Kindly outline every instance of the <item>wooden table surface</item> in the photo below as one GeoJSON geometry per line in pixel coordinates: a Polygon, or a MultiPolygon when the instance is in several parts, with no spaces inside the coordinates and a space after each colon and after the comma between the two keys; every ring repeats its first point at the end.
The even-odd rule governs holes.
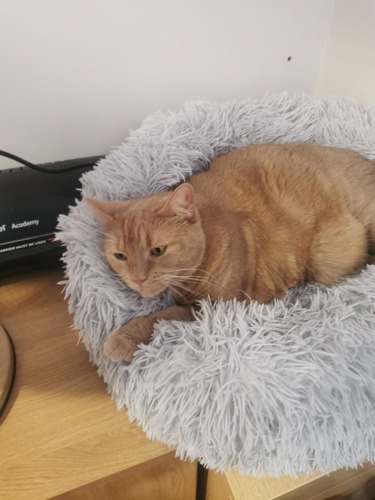
{"type": "MultiPolygon", "coordinates": [[[[95,368],[89,363],[88,354],[82,344],[77,345],[78,333],[71,329],[72,319],[68,314],[61,287],[56,284],[62,279],[62,270],[55,269],[22,273],[0,279],[0,321],[10,333],[16,348],[17,362],[16,381],[10,403],[0,422],[0,500],[35,500],[56,497],[67,500],[95,499],[158,500],[194,500],[196,487],[196,464],[175,460],[173,451],[158,443],[149,441],[138,427],[129,421],[125,411],[118,412],[95,368]]],[[[209,472],[206,500],[262,500],[275,499],[286,500],[323,499],[333,494],[352,491],[375,474],[375,465],[368,465],[357,471],[338,471],[330,476],[265,478],[242,477],[235,472],[220,474],[209,472]]]]}
{"type": "Polygon", "coordinates": [[[277,478],[259,478],[243,476],[234,471],[221,474],[209,472],[206,500],[325,500],[329,499],[336,500],[343,500],[356,491],[356,496],[351,500],[373,500],[375,496],[375,464],[365,464],[357,469],[340,469],[330,474],[316,474],[312,476],[304,476],[296,477],[284,476],[277,478]],[[370,494],[360,491],[371,478],[370,494]]]}
{"type": "MultiPolygon", "coordinates": [[[[125,411],[118,412],[95,368],[89,363],[88,354],[82,344],[77,345],[78,333],[71,329],[72,319],[67,312],[67,305],[63,299],[61,286],[56,285],[63,278],[60,270],[46,270],[12,276],[0,280],[0,321],[11,335],[16,348],[17,364],[16,380],[10,403],[1,420],[0,431],[0,498],[33,500],[52,497],[102,479],[147,464],[151,467],[162,461],[168,461],[170,469],[175,460],[173,451],[158,443],[149,441],[138,427],[129,421],[125,411]]],[[[187,464],[178,471],[189,484],[185,491],[194,492],[193,497],[189,492],[182,498],[195,498],[196,465],[187,464]]],[[[120,498],[134,498],[129,494],[120,498]]]]}

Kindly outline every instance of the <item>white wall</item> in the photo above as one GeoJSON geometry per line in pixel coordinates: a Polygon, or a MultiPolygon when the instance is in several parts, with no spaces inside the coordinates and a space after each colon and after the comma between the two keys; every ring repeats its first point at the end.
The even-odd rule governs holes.
{"type": "MultiPolygon", "coordinates": [[[[35,162],[40,162],[105,153],[124,138],[131,128],[137,127],[144,116],[158,109],[176,108],[186,100],[197,99],[225,100],[231,98],[262,95],[267,91],[302,91],[313,93],[319,68],[329,29],[334,0],[42,0],[0,0],[0,147],[35,162]]],[[[8,167],[15,164],[3,159],[0,166],[8,167]]]]}
{"type": "Polygon", "coordinates": [[[319,77],[317,88],[317,94],[323,98],[330,95],[349,96],[364,104],[375,105],[375,0],[336,0],[330,33],[319,77]]]}

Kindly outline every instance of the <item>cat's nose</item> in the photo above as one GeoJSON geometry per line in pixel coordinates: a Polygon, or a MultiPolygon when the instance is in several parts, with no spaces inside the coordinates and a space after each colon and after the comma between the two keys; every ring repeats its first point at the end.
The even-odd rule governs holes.
{"type": "Polygon", "coordinates": [[[146,281],[147,277],[142,277],[144,278],[135,278],[132,280],[140,286],[146,281]]]}

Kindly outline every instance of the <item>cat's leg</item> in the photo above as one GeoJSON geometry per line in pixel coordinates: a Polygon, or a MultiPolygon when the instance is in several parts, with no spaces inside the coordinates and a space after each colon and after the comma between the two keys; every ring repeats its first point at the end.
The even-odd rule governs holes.
{"type": "Polygon", "coordinates": [[[145,317],[137,317],[130,320],[127,324],[112,332],[107,338],[104,343],[104,354],[114,361],[119,361],[124,360],[130,362],[139,344],[142,343],[147,344],[150,340],[152,335],[155,322],[161,319],[170,320],[189,321],[193,321],[194,317],[190,306],[171,306],[145,317]]]}
{"type": "Polygon", "coordinates": [[[310,251],[309,267],[309,279],[325,285],[330,285],[356,270],[366,262],[368,246],[366,231],[363,225],[352,216],[344,213],[341,217],[333,218],[327,220],[321,225],[316,234],[312,243],[310,251]]]}

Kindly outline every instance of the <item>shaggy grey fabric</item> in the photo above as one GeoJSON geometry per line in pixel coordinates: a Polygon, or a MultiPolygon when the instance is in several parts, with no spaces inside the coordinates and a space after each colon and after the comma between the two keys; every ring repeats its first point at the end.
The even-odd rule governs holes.
{"type": "MultiPolygon", "coordinates": [[[[123,324],[135,315],[144,315],[169,303],[168,295],[146,301],[130,290],[110,271],[103,258],[102,233],[84,203],[79,200],[69,215],[60,217],[60,238],[67,247],[64,259],[66,267],[66,295],[82,339],[119,408],[127,407],[130,418],[137,421],[149,437],[175,447],[179,457],[199,460],[208,467],[218,469],[234,466],[244,473],[256,475],[307,473],[316,469],[325,472],[344,466],[354,467],[363,461],[375,459],[375,268],[371,265],[360,274],[329,289],[312,285],[289,291],[284,300],[276,300],[268,305],[202,301],[202,310],[194,323],[162,322],[156,326],[151,345],[141,347],[131,364],[112,362],[102,355],[102,343],[107,333],[123,324]]],[[[233,148],[250,143],[307,141],[357,150],[375,160],[375,108],[367,110],[352,101],[341,99],[319,101],[303,96],[291,97],[284,94],[261,99],[219,104],[207,102],[188,103],[181,111],[152,114],[129,138],[82,178],[83,194],[104,199],[125,199],[156,192],[181,181],[193,172],[206,168],[212,158],[233,148]]]]}

